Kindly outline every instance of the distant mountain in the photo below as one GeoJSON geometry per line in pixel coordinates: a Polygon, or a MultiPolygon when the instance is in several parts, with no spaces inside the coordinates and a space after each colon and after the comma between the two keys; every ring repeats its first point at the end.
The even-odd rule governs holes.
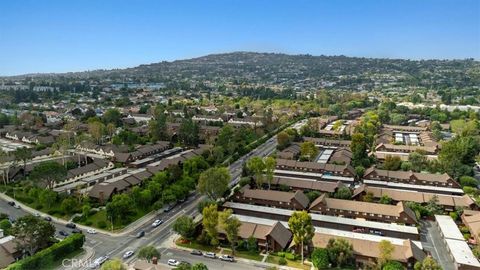
{"type": "Polygon", "coordinates": [[[131,81],[154,82],[179,81],[187,79],[196,82],[202,81],[264,83],[271,85],[293,86],[302,83],[310,84],[311,81],[316,81],[315,86],[321,81],[325,82],[338,82],[349,78],[345,83],[352,82],[357,84],[371,83],[373,78],[377,76],[389,77],[419,83],[441,82],[454,85],[474,85],[479,82],[480,62],[471,59],[461,60],[422,60],[382,59],[334,56],[291,55],[275,53],[233,52],[234,53],[214,54],[190,59],[141,65],[136,67],[123,69],[101,70],[55,74],[32,74],[10,77],[8,79],[18,79],[28,77],[39,79],[45,79],[68,78],[123,81],[127,78],[131,81]]]}

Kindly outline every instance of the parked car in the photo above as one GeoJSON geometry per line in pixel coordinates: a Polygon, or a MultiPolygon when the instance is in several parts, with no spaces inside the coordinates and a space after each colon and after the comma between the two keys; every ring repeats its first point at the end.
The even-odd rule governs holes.
{"type": "Polygon", "coordinates": [[[13,208],[20,209],[20,206],[16,204],[12,206],[15,207],[13,208]]]}
{"type": "Polygon", "coordinates": [[[163,223],[163,220],[160,220],[159,219],[155,220],[152,224],[152,228],[153,226],[154,228],[157,227],[163,223]]]}
{"type": "Polygon", "coordinates": [[[130,257],[134,254],[134,251],[128,251],[124,253],[123,258],[126,259],[130,257]]]}
{"type": "Polygon", "coordinates": [[[69,235],[68,233],[62,230],[60,230],[59,233],[59,235],[66,237],[69,235]]]}
{"type": "Polygon", "coordinates": [[[216,258],[216,254],[212,252],[207,252],[203,254],[204,257],[211,258],[215,259],[216,258]]]}
{"type": "Polygon", "coordinates": [[[76,224],[69,222],[71,223],[67,223],[66,226],[68,228],[75,229],[76,228],[76,224]]]}
{"type": "Polygon", "coordinates": [[[144,236],[145,235],[145,231],[141,230],[143,231],[141,231],[136,234],[136,238],[140,238],[144,236]]]}
{"type": "Polygon", "coordinates": [[[39,213],[35,213],[34,216],[36,217],[40,217],[40,214],[39,213]]]}
{"type": "Polygon", "coordinates": [[[234,262],[234,257],[229,255],[224,255],[220,256],[220,258],[223,262],[224,261],[234,262]]]}
{"type": "Polygon", "coordinates": [[[82,233],[82,231],[81,230],[76,228],[77,229],[73,229],[72,232],[73,233],[82,233]]]}
{"type": "Polygon", "coordinates": [[[10,206],[14,206],[15,204],[15,202],[14,201],[9,201],[8,203],[10,206]]]}
{"type": "Polygon", "coordinates": [[[194,255],[198,255],[201,256],[204,254],[199,250],[192,250],[190,253],[190,254],[194,255]]]}
{"type": "Polygon", "coordinates": [[[89,229],[86,231],[90,234],[96,234],[97,233],[95,229],[89,229]]]}
{"type": "Polygon", "coordinates": [[[46,221],[50,221],[48,222],[52,221],[52,218],[49,216],[45,216],[44,219],[46,221]]]}
{"type": "Polygon", "coordinates": [[[164,208],[164,212],[168,212],[172,210],[175,206],[176,205],[172,203],[172,204],[167,205],[165,209],[164,208]]]}
{"type": "Polygon", "coordinates": [[[176,260],[174,259],[169,259],[167,263],[168,265],[173,266],[177,266],[181,263],[176,260]]]}

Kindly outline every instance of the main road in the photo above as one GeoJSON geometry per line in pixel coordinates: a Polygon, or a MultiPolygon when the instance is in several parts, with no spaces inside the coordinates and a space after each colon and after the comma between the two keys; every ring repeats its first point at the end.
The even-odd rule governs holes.
{"type": "MultiPolygon", "coordinates": [[[[196,194],[166,213],[162,213],[145,221],[137,228],[127,235],[118,236],[101,233],[93,234],[86,233],[86,238],[85,247],[94,253],[88,258],[92,260],[101,256],[117,257],[121,258],[124,253],[129,250],[136,251],[141,247],[147,245],[152,245],[158,247],[162,253],[160,263],[166,263],[166,260],[173,258],[179,260],[188,261],[192,263],[203,262],[212,269],[257,269],[265,266],[247,261],[241,261],[234,263],[230,263],[191,255],[187,252],[171,248],[171,243],[169,243],[173,234],[172,227],[174,222],[179,216],[188,215],[194,217],[198,215],[197,204],[205,198],[196,194]],[[151,225],[155,219],[161,219],[165,222],[154,229],[151,225]],[[137,239],[136,234],[141,231],[145,231],[145,236],[137,239]]],[[[230,186],[234,186],[239,180],[241,176],[243,165],[250,157],[257,156],[264,157],[273,153],[277,145],[276,135],[275,135],[249,153],[241,157],[230,165],[229,168],[232,178],[230,186]]],[[[0,211],[6,213],[15,219],[28,213],[22,209],[15,209],[2,200],[0,200],[0,211]]],[[[54,221],[53,223],[58,231],[62,230],[67,232],[71,232],[62,224],[54,221]]],[[[305,119],[291,126],[298,129],[305,123],[305,119]]],[[[134,256],[124,262],[128,263],[135,259],[134,256]]],[[[70,269],[67,267],[60,267],[60,269],[70,269]]]]}

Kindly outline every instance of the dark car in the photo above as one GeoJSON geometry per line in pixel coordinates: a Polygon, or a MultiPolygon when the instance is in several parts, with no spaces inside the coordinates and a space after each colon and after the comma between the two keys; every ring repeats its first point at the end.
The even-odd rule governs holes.
{"type": "Polygon", "coordinates": [[[67,223],[66,226],[68,228],[75,229],[76,228],[76,224],[72,223],[67,223]]]}
{"type": "Polygon", "coordinates": [[[73,228],[72,233],[80,233],[80,234],[83,232],[79,229],[74,229],[73,228]]]}
{"type": "Polygon", "coordinates": [[[194,255],[198,255],[201,256],[204,254],[199,250],[192,250],[190,253],[190,254],[194,255]]]}
{"type": "Polygon", "coordinates": [[[172,210],[175,206],[175,204],[169,204],[169,206],[168,204],[164,210],[164,212],[168,212],[172,210]]]}
{"type": "Polygon", "coordinates": [[[11,201],[10,201],[7,203],[11,206],[14,206],[15,204],[15,202],[11,201]]]}
{"type": "Polygon", "coordinates": [[[49,216],[45,216],[44,219],[46,221],[50,221],[48,222],[52,221],[52,218],[49,216]]]}
{"type": "Polygon", "coordinates": [[[138,232],[136,235],[137,238],[141,238],[141,237],[145,236],[145,231],[141,230],[143,231],[138,232]]]}
{"type": "Polygon", "coordinates": [[[66,237],[69,235],[68,233],[62,230],[60,232],[59,230],[59,235],[66,237]]]}

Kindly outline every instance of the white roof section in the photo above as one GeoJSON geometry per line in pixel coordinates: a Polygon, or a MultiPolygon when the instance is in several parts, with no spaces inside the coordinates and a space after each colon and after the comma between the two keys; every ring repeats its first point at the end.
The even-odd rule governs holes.
{"type": "Polygon", "coordinates": [[[460,231],[455,223],[451,217],[446,215],[435,215],[435,218],[442,234],[446,239],[452,239],[464,241],[464,239],[463,235],[460,231]]]}
{"type": "Polygon", "coordinates": [[[471,266],[480,267],[480,263],[478,260],[474,255],[467,243],[464,241],[450,239],[446,239],[446,242],[456,264],[467,265],[471,266]]]}
{"type": "Polygon", "coordinates": [[[397,183],[388,181],[384,181],[372,180],[365,179],[363,180],[364,184],[378,185],[383,186],[390,188],[392,188],[403,189],[401,188],[418,190],[433,191],[439,191],[453,193],[460,194],[464,194],[463,190],[458,188],[438,187],[439,186],[418,185],[401,183],[397,183]]]}
{"type": "MultiPolygon", "coordinates": [[[[414,226],[410,226],[400,225],[392,223],[388,223],[369,221],[358,219],[354,219],[342,217],[332,216],[317,214],[310,213],[312,220],[323,222],[341,224],[345,224],[354,226],[361,227],[384,230],[387,231],[399,232],[418,235],[419,234],[418,229],[414,226]]],[[[272,213],[280,215],[283,215],[288,217],[292,215],[294,211],[286,209],[276,208],[261,206],[239,203],[229,202],[225,202],[224,206],[235,209],[239,209],[267,213],[272,213]]]]}

